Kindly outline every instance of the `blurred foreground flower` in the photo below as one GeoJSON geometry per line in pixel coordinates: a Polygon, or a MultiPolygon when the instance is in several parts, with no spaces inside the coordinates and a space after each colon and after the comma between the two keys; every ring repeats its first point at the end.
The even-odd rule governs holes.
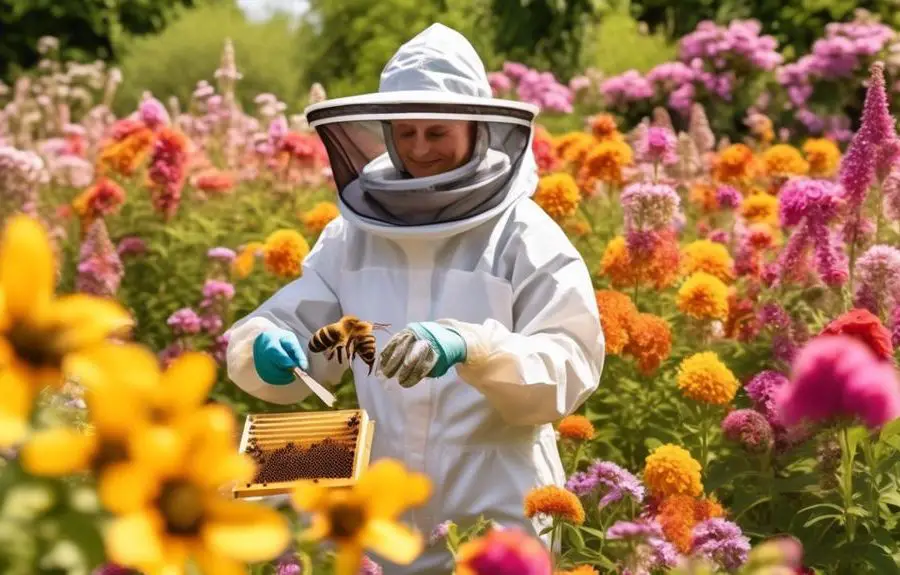
{"type": "Polygon", "coordinates": [[[368,549],[395,563],[405,565],[412,563],[422,551],[424,545],[423,536],[398,523],[397,519],[410,508],[421,505],[430,498],[432,486],[426,475],[408,472],[397,460],[378,460],[364,474],[355,486],[346,490],[330,490],[311,482],[303,482],[293,493],[293,503],[300,511],[313,513],[311,526],[302,538],[314,540],[328,539],[339,545],[334,575],[356,575],[360,568],[364,550],[368,549]]]}
{"type": "Polygon", "coordinates": [[[38,222],[26,216],[15,216],[8,221],[0,241],[0,390],[0,446],[8,446],[22,439],[28,431],[28,421],[35,395],[45,386],[57,387],[63,384],[62,370],[64,361],[72,354],[89,348],[131,326],[133,321],[121,305],[113,301],[80,294],[54,298],[55,260],[47,232],[38,222]]]}
{"type": "Polygon", "coordinates": [[[551,575],[552,570],[550,554],[542,542],[518,529],[493,529],[483,536],[461,546],[457,554],[455,575],[551,575]]]}

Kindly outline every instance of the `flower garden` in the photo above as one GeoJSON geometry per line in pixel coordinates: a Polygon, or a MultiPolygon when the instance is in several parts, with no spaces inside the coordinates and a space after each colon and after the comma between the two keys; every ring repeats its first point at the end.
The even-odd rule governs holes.
{"type": "MultiPolygon", "coordinates": [[[[54,60],[54,38],[43,40],[44,61],[12,87],[0,86],[0,392],[0,564],[4,573],[279,573],[379,573],[379,558],[408,563],[427,546],[445,546],[455,555],[456,575],[900,573],[900,380],[895,363],[900,337],[900,142],[891,110],[894,32],[870,21],[831,26],[811,53],[788,63],[752,21],[703,26],[682,41],[680,61],[611,78],[578,77],[568,86],[515,62],[490,75],[496,94],[537,102],[548,115],[532,141],[542,178],[533,199],[565,230],[591,267],[608,353],[599,389],[577,413],[555,423],[568,480],[565,486],[537,488],[522,503],[525,515],[552,517],[552,553],[538,540],[484,520],[475,525],[440,524],[432,533],[416,533],[402,523],[403,513],[429,499],[430,481],[393,461],[378,461],[349,492],[329,492],[311,483],[299,486],[282,508],[232,499],[229,486],[254,477],[254,462],[237,452],[237,438],[246,414],[285,409],[246,396],[226,380],[222,363],[229,325],[302,273],[301,263],[325,225],[338,214],[324,147],[302,118],[271,94],[259,94],[254,109],[241,109],[233,94],[241,77],[231,45],[190,102],[161,102],[148,93],[129,117],[114,117],[109,107],[121,78],[115,68],[54,60]],[[845,99],[829,112],[816,98],[836,85],[845,99]],[[552,132],[549,126],[575,116],[584,129],[552,132]],[[334,527],[350,508],[356,521],[334,527]],[[860,109],[851,120],[833,110],[860,109]],[[745,129],[728,137],[738,117],[745,129]]],[[[356,405],[349,373],[336,391],[339,408],[356,405]]],[[[316,84],[310,102],[328,97],[316,84]]],[[[298,409],[320,409],[313,398],[298,409]]]]}

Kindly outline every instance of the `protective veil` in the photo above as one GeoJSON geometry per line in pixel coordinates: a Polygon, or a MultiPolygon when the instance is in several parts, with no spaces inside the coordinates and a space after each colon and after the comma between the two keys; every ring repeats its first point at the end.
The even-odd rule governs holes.
{"type": "MultiPolygon", "coordinates": [[[[315,330],[348,314],[391,325],[390,333],[375,332],[379,351],[390,337],[411,322],[438,321],[452,327],[466,339],[466,360],[439,378],[426,379],[408,390],[392,380],[382,381],[357,358],[353,370],[359,404],[376,420],[372,458],[391,457],[433,479],[432,500],[404,517],[425,534],[445,519],[466,525],[482,514],[504,525],[519,525],[535,533],[543,526],[523,517],[523,498],[532,488],[565,481],[551,423],[575,410],[596,389],[603,366],[605,346],[590,275],[580,255],[561,230],[530,198],[538,181],[530,146],[535,109],[530,105],[493,99],[482,62],[466,39],[446,26],[433,25],[400,48],[384,69],[378,94],[326,101],[307,109],[309,124],[316,128],[327,148],[338,189],[341,215],[328,225],[303,263],[303,274],[231,328],[227,362],[229,378],[250,394],[278,405],[299,402],[310,393],[301,382],[276,387],[259,380],[247,352],[258,334],[275,326],[295,331],[304,345],[315,330]],[[428,178],[409,178],[391,146],[390,121],[399,118],[461,119],[478,122],[477,141],[471,161],[451,172],[428,178]]],[[[453,566],[442,541],[427,549],[413,565],[401,567],[379,559],[387,574],[448,574],[453,566]]],[[[321,383],[337,383],[346,366],[310,353],[310,374],[321,383]]]]}

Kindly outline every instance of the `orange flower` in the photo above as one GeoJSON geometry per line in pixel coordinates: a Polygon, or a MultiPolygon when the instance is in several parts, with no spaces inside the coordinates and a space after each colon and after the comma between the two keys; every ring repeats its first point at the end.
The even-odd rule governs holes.
{"type": "Polygon", "coordinates": [[[593,135],[598,141],[610,140],[620,136],[615,118],[610,114],[602,113],[594,116],[590,120],[590,128],[593,135]]]}
{"type": "Polygon", "coordinates": [[[82,192],[72,202],[72,206],[83,222],[88,224],[97,218],[115,213],[125,201],[125,193],[119,184],[102,176],[95,184],[82,192]]]}
{"type": "Polygon", "coordinates": [[[589,565],[580,565],[570,570],[562,571],[556,571],[554,575],[599,575],[599,572],[593,567],[589,565]]]}
{"type": "Polygon", "coordinates": [[[834,176],[840,163],[841,153],[837,145],[832,140],[821,138],[812,138],[805,141],[802,148],[810,167],[810,176],[817,178],[830,178],[834,176]]]}
{"type": "Polygon", "coordinates": [[[628,144],[621,140],[604,140],[590,149],[579,171],[578,177],[580,186],[586,195],[592,196],[598,182],[614,185],[621,185],[623,181],[623,168],[631,164],[633,160],[633,153],[628,144]]]}
{"type": "Polygon", "coordinates": [[[544,515],[576,525],[582,525],[585,520],[585,512],[581,502],[575,494],[561,487],[554,485],[548,485],[534,489],[527,494],[524,501],[524,510],[526,517],[531,518],[540,515],[544,515]]]}
{"type": "Polygon", "coordinates": [[[308,211],[302,214],[301,218],[304,225],[310,233],[315,234],[321,233],[327,225],[339,215],[339,208],[332,202],[323,201],[318,203],[308,211]]]}
{"type": "Polygon", "coordinates": [[[746,144],[732,144],[719,153],[714,162],[713,171],[716,180],[723,183],[741,183],[747,179],[751,174],[753,158],[753,152],[746,144]]]}
{"type": "Polygon", "coordinates": [[[152,149],[155,138],[153,131],[145,127],[134,130],[120,141],[108,144],[100,152],[97,167],[97,173],[102,176],[112,172],[127,176],[131,176],[149,155],[152,149]]]}
{"type": "Polygon", "coordinates": [[[301,275],[302,263],[310,250],[308,243],[302,235],[294,230],[283,229],[274,232],[267,238],[263,250],[264,263],[267,270],[276,275],[283,278],[293,279],[301,275]]]}
{"type": "Polygon", "coordinates": [[[708,499],[699,499],[684,494],[667,497],[660,505],[656,519],[659,523],[667,539],[682,553],[687,553],[691,550],[693,528],[700,522],[713,518],[720,518],[725,516],[724,510],[720,504],[714,500],[708,499]]]}
{"type": "Polygon", "coordinates": [[[587,441],[593,438],[595,431],[594,427],[587,417],[580,415],[571,415],[562,419],[558,425],[557,430],[562,438],[577,441],[587,441]]]}
{"type": "Polygon", "coordinates": [[[718,210],[719,206],[715,187],[707,183],[698,183],[691,187],[689,194],[689,201],[698,206],[703,213],[712,213],[718,210]]]}
{"type": "Polygon", "coordinates": [[[636,360],[639,371],[645,375],[650,375],[669,357],[672,347],[672,335],[669,323],[663,318],[649,313],[640,313],[631,320],[629,332],[629,340],[623,352],[636,360]]]}
{"type": "Polygon", "coordinates": [[[601,260],[601,274],[608,276],[611,280],[612,286],[616,288],[633,287],[638,281],[642,285],[651,286],[658,290],[670,287],[677,280],[680,262],[679,246],[673,232],[663,234],[650,253],[638,259],[633,258],[628,250],[624,237],[618,236],[609,242],[601,260]]]}
{"type": "Polygon", "coordinates": [[[595,294],[597,303],[600,313],[601,324],[606,342],[606,352],[611,355],[619,355],[628,343],[631,330],[631,325],[637,316],[638,311],[631,299],[625,294],[611,290],[598,290],[595,294]]]}
{"type": "Polygon", "coordinates": [[[538,187],[532,199],[557,223],[562,222],[576,213],[581,200],[581,196],[577,184],[570,174],[563,172],[559,172],[542,177],[539,182],[538,187]]]}
{"type": "Polygon", "coordinates": [[[766,174],[775,178],[786,178],[792,176],[806,175],[809,169],[809,165],[804,159],[799,150],[787,144],[778,144],[768,149],[763,153],[762,160],[766,174]]]}
{"type": "Polygon", "coordinates": [[[193,185],[199,190],[203,192],[223,193],[233,188],[235,183],[233,176],[228,173],[214,168],[202,171],[193,178],[193,185]]]}

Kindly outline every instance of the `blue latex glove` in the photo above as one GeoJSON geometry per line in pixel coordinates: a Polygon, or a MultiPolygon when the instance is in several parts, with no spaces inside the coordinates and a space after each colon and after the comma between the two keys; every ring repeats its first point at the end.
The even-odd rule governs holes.
{"type": "Polygon", "coordinates": [[[292,370],[298,367],[304,371],[308,370],[308,360],[295,333],[289,330],[275,329],[260,333],[254,341],[253,350],[254,367],[260,378],[267,383],[274,385],[285,385],[294,381],[295,377],[292,370]]]}
{"type": "Polygon", "coordinates": [[[409,325],[389,340],[380,356],[381,373],[388,378],[397,377],[399,384],[404,387],[411,387],[426,377],[442,377],[450,368],[466,360],[466,342],[458,332],[435,322],[416,322],[409,325]]]}

